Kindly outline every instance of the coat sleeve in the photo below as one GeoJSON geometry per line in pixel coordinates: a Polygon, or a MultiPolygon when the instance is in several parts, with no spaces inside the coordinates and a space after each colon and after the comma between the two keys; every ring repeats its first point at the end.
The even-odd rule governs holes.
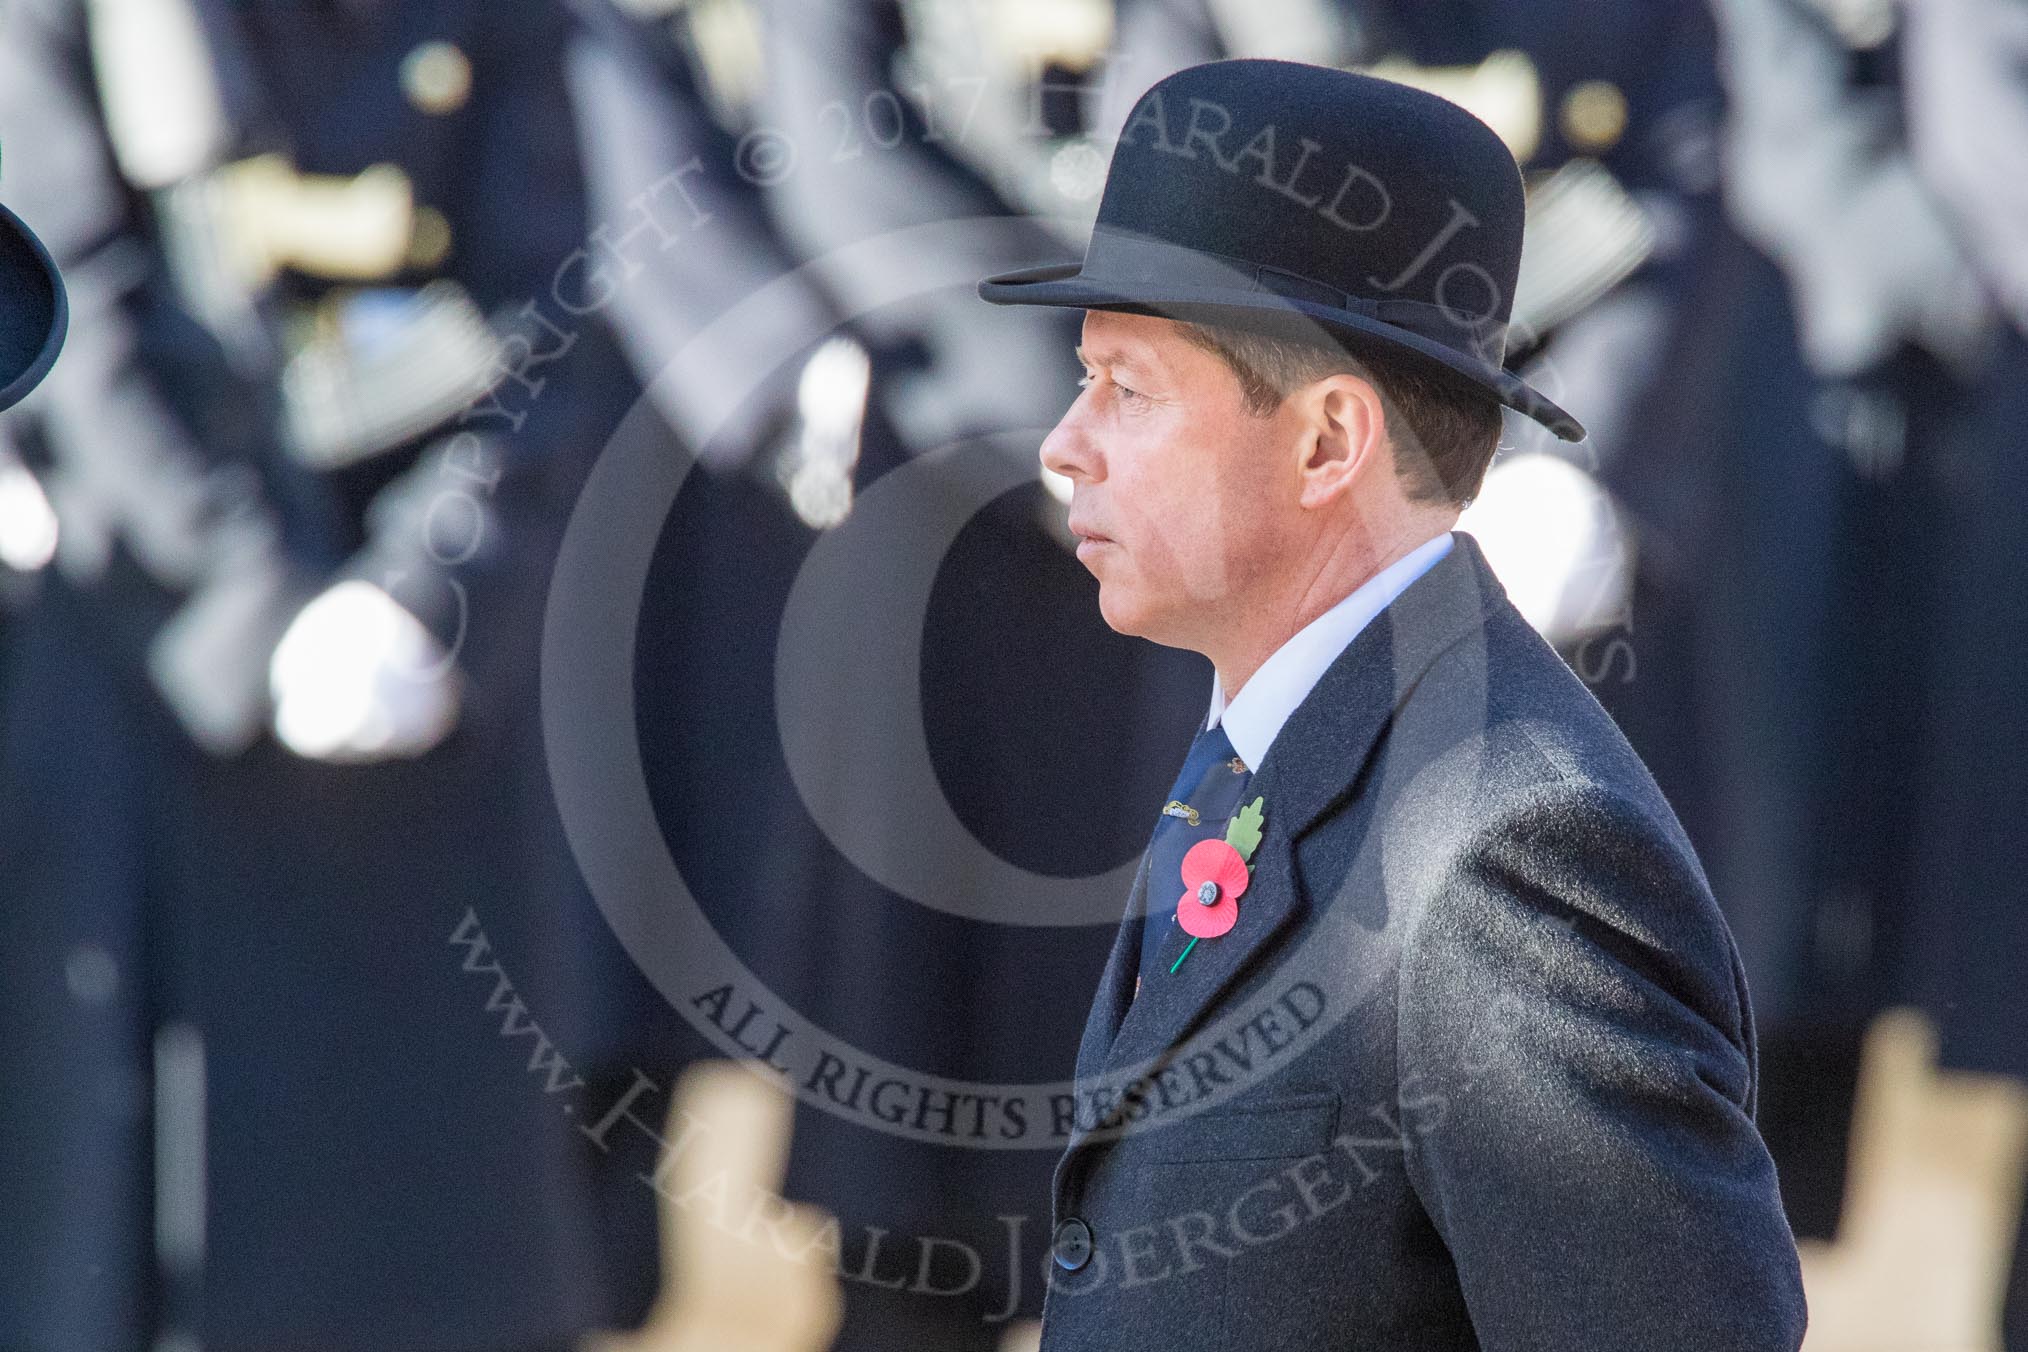
{"type": "Polygon", "coordinates": [[[1006,269],[1059,260],[1076,252],[1053,228],[1020,213],[958,148],[971,138],[976,108],[997,93],[988,77],[898,78],[907,31],[903,5],[887,0],[841,5],[822,0],[764,0],[759,6],[769,72],[756,111],[794,168],[766,175],[766,202],[784,241],[873,348],[895,354],[900,371],[879,393],[907,445],[925,447],[981,431],[1052,423],[1075,393],[1071,386],[1073,331],[1067,316],[1036,307],[988,307],[977,304],[974,288],[980,278],[1006,269]]]}
{"type": "Polygon", "coordinates": [[[1854,376],[1885,360],[1904,342],[1918,343],[1947,361],[1976,370],[1993,314],[1967,254],[1909,156],[1893,91],[1855,86],[1849,78],[1850,53],[1819,7],[1806,0],[1716,0],[1722,71],[1726,78],[1728,114],[1724,138],[1725,199],[1731,217],[1742,233],[1781,266],[1793,296],[1802,351],[1819,375],[1854,376]]]}
{"type": "Polygon", "coordinates": [[[582,126],[588,186],[596,220],[626,223],[659,202],[681,245],[633,253],[625,286],[600,278],[618,336],[658,407],[685,445],[715,468],[728,468],[761,451],[792,400],[805,354],[839,324],[828,299],[790,253],[766,215],[761,190],[737,169],[737,145],[715,122],[681,52],[656,29],[624,18],[605,0],[584,7],[592,19],[569,55],[569,89],[582,126]]]}
{"type": "Polygon", "coordinates": [[[2028,7],[2011,0],[1933,0],[1905,8],[1906,112],[1912,162],[1964,240],[1984,280],[2006,306],[2016,328],[2028,335],[2028,7]]]}
{"type": "Polygon", "coordinates": [[[1774,1167],[1753,1122],[1753,1039],[1744,986],[1729,934],[1681,833],[1653,810],[1596,787],[1558,785],[1484,824],[1408,934],[1399,993],[1399,1061],[1411,1183],[1451,1254],[1482,1349],[1794,1352],[1806,1319],[1796,1251],[1778,1196],[1774,1167]]]}

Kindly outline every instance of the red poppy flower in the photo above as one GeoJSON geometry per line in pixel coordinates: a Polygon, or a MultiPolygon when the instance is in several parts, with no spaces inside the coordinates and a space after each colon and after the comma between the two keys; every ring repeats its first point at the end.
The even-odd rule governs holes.
{"type": "Polygon", "coordinates": [[[1177,917],[1180,927],[1195,938],[1218,937],[1228,932],[1237,921],[1237,900],[1245,892],[1250,878],[1248,864],[1235,847],[1223,839],[1206,839],[1190,847],[1183,859],[1180,872],[1186,890],[1178,902],[1177,917]]]}

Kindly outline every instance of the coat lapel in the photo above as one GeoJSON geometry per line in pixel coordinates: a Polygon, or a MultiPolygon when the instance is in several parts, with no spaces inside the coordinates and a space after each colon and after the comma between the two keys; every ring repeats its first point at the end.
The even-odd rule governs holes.
{"type": "MultiPolygon", "coordinates": [[[[1081,1041],[1077,1070],[1078,1087],[1121,1089],[1127,1080],[1167,1065],[1181,1046],[1215,1011],[1225,994],[1272,957],[1274,949],[1308,912],[1295,851],[1305,832],[1367,782],[1375,755],[1385,755],[1385,734],[1400,707],[1438,655],[1484,625],[1490,609],[1505,604],[1503,591],[1470,535],[1457,533],[1453,550],[1354,638],[1283,728],[1248,791],[1265,799],[1264,832],[1238,922],[1226,936],[1201,942],[1175,974],[1168,971],[1187,940],[1171,935],[1159,968],[1136,998],[1133,991],[1145,905],[1174,905],[1164,880],[1150,880],[1145,856],[1081,1041]]],[[[1053,1177],[1052,1198],[1059,1213],[1100,1125],[1081,1107],[1053,1177]]]]}
{"type": "MultiPolygon", "coordinates": [[[[1233,929],[1221,937],[1199,941],[1179,966],[1175,965],[1190,941],[1177,926],[1168,928],[1158,964],[1132,1002],[1104,1061],[1105,1073],[1114,1074],[1162,1056],[1182,1040],[1250,966],[1300,916],[1302,908],[1294,870],[1293,843],[1288,833],[1273,823],[1273,782],[1264,768],[1249,787],[1249,802],[1256,791],[1267,801],[1269,817],[1253,861],[1253,875],[1239,905],[1239,917],[1233,929]]],[[[1168,912],[1183,892],[1180,879],[1159,893],[1148,887],[1149,904],[1168,912]]]]}
{"type": "Polygon", "coordinates": [[[1139,960],[1138,928],[1142,905],[1167,910],[1181,894],[1181,880],[1150,879],[1145,862],[1080,1052],[1079,1073],[1115,1076],[1167,1058],[1303,917],[1308,908],[1294,854],[1303,835],[1359,786],[1396,712],[1437,656],[1484,622],[1487,607],[1504,596],[1472,538],[1460,533],[1452,550],[1356,637],[1291,716],[1246,793],[1265,800],[1264,832],[1235,928],[1226,935],[1199,943],[1173,974],[1170,970],[1189,941],[1178,928],[1169,930],[1157,968],[1136,998],[1131,991],[1139,960]]]}
{"type": "Polygon", "coordinates": [[[1117,1036],[1134,995],[1134,983],[1138,973],[1143,910],[1149,875],[1149,856],[1145,851],[1129,897],[1125,919],[1118,930],[1082,1035],[1076,1062],[1076,1075],[1081,1080],[1101,1074],[1110,1048],[1117,1036]]]}

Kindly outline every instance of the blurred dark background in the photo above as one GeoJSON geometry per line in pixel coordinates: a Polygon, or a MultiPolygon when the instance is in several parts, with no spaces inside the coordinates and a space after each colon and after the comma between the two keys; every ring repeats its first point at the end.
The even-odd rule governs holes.
{"type": "MultiPolygon", "coordinates": [[[[1135,859],[1209,689],[1203,661],[1108,632],[1033,450],[1075,391],[1074,317],[977,304],[976,278],[1076,251],[1134,96],[1183,64],[1253,54],[1367,69],[1444,92],[1493,124],[1528,175],[1531,214],[1511,361],[1592,429],[1572,448],[1517,420],[1464,527],[1648,760],[1697,844],[1747,961],[1762,1046],[1761,1119],[1805,1256],[1814,1352],[2028,1352],[2028,827],[2028,6],[2007,0],[4,0],[0,8],[0,197],[50,244],[72,293],[70,343],[46,384],[0,424],[0,1351],[992,1348],[1033,1338],[1054,1152],[928,1144],[698,1069],[726,1052],[651,977],[619,938],[585,878],[586,827],[559,812],[542,660],[561,607],[628,607],[634,751],[660,839],[716,935],[774,998],[847,1044],[920,1074],[1016,1085],[1064,1080],[1113,927],[998,924],[1025,903],[1011,877],[1098,878],[1135,859]],[[849,692],[820,703],[821,748],[784,749],[783,618],[807,559],[886,484],[921,510],[877,522],[864,605],[913,605],[921,653],[839,641],[835,668],[917,685],[923,728],[904,735],[849,692]],[[879,799],[928,748],[934,786],[971,842],[943,876],[970,905],[938,907],[885,883],[811,815],[807,775],[879,799]],[[657,1173],[682,1105],[745,1147],[725,1168],[797,1206],[804,1262],[657,1173]],[[602,454],[695,465],[648,539],[577,505],[602,454]],[[647,560],[639,599],[551,592],[559,554],[588,536],[647,560]],[[944,519],[963,521],[922,587],[903,574],[944,519]]],[[[908,850],[925,819],[898,804],[871,850],[908,850]]]]}

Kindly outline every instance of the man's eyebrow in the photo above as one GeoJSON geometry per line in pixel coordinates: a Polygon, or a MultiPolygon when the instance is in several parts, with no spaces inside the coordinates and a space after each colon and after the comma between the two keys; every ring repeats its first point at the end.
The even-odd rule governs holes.
{"type": "Polygon", "coordinates": [[[1138,373],[1145,373],[1151,368],[1148,362],[1137,359],[1134,355],[1113,350],[1089,350],[1081,345],[1074,349],[1078,360],[1087,367],[1106,368],[1120,367],[1138,373]]]}

